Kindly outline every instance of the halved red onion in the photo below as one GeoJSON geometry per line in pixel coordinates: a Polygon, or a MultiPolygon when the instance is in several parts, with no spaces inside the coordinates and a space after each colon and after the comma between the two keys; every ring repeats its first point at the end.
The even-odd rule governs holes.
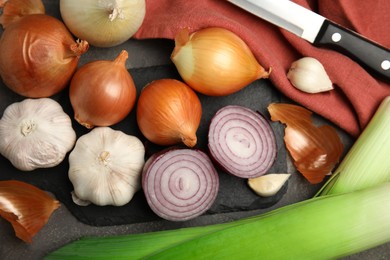
{"type": "Polygon", "coordinates": [[[214,160],[227,172],[238,177],[245,178],[252,178],[260,176],[267,172],[275,161],[277,153],[277,148],[275,135],[269,122],[259,113],[257,113],[250,109],[245,107],[233,105],[229,105],[222,108],[215,114],[211,121],[208,136],[208,145],[210,153],[214,160]]]}
{"type": "Polygon", "coordinates": [[[216,198],[219,187],[219,178],[217,172],[208,156],[203,152],[199,150],[189,149],[170,149],[154,155],[148,159],[144,167],[142,178],[142,187],[148,203],[151,209],[159,216],[165,219],[173,221],[185,221],[196,217],[207,211],[212,205],[216,198]]]}

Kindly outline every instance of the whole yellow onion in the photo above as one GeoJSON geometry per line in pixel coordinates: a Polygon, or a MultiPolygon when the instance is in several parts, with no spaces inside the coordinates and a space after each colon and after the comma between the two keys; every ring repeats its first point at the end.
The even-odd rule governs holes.
{"type": "Polygon", "coordinates": [[[211,96],[223,96],[231,94],[238,91],[257,79],[269,77],[269,73],[260,65],[247,45],[242,39],[232,32],[226,29],[214,27],[209,28],[202,29],[191,34],[185,29],[178,33],[175,39],[175,46],[171,58],[183,80],[191,87],[200,93],[211,96]]]}
{"type": "Polygon", "coordinates": [[[60,0],[60,8],[62,19],[72,33],[79,38],[87,40],[91,45],[99,47],[110,47],[118,45],[124,42],[133,36],[139,28],[144,20],[146,9],[146,5],[145,0],[81,0],[60,0]]]}

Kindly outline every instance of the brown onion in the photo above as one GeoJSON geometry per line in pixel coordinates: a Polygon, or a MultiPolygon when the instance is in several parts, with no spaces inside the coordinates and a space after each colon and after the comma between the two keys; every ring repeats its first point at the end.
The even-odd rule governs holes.
{"type": "Polygon", "coordinates": [[[189,147],[195,146],[197,142],[196,132],[199,126],[202,113],[202,109],[200,101],[196,93],[188,86],[184,83],[180,81],[172,79],[160,79],[152,82],[145,87],[141,92],[137,106],[137,119],[138,125],[143,135],[150,141],[159,145],[170,145],[182,143],[189,147]]]}
{"type": "Polygon", "coordinates": [[[125,67],[128,56],[127,51],[123,50],[113,61],[107,60],[100,60],[91,62],[84,65],[77,71],[72,79],[70,86],[70,99],[74,112],[75,119],[82,125],[88,128],[92,128],[95,126],[110,126],[123,120],[130,112],[134,105],[136,97],[136,88],[132,77],[125,67]]]}
{"type": "Polygon", "coordinates": [[[148,203],[152,210],[159,216],[165,219],[173,221],[185,221],[196,217],[207,211],[212,205],[216,198],[219,187],[219,179],[218,174],[208,156],[203,152],[199,150],[185,149],[170,149],[154,155],[148,159],[144,167],[142,178],[142,187],[148,203]]]}
{"type": "Polygon", "coordinates": [[[243,178],[253,178],[258,177],[266,173],[274,163],[277,153],[277,148],[275,135],[268,121],[262,115],[244,107],[233,105],[222,107],[212,119],[210,124],[208,136],[208,144],[211,156],[224,170],[233,175],[243,178]]]}
{"type": "MultiPolygon", "coordinates": [[[[23,96],[35,98],[52,96],[66,87],[74,73],[77,67],[80,56],[88,50],[88,43],[85,41],[75,41],[71,34],[62,22],[55,18],[44,14],[29,14],[13,21],[10,17],[2,19],[3,25],[5,29],[0,40],[0,75],[5,85],[18,94],[23,96]]],[[[12,3],[18,7],[23,9],[23,4],[19,2],[19,6],[10,0],[4,7],[5,10],[12,3]]]]}

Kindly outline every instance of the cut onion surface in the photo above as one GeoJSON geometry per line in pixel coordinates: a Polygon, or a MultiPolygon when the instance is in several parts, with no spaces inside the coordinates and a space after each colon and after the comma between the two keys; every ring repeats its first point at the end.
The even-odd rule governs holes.
{"type": "Polygon", "coordinates": [[[160,217],[171,221],[185,221],[196,217],[204,213],[211,207],[217,196],[219,185],[219,178],[217,172],[208,156],[200,150],[184,149],[168,149],[154,155],[148,159],[144,167],[142,179],[143,190],[150,208],[160,217]]]}
{"type": "Polygon", "coordinates": [[[222,108],[215,114],[211,121],[208,136],[208,145],[210,153],[213,158],[221,167],[224,171],[241,178],[251,178],[258,177],[266,173],[271,167],[276,159],[277,151],[276,138],[270,124],[263,115],[245,107],[233,105],[229,105],[222,108]]]}

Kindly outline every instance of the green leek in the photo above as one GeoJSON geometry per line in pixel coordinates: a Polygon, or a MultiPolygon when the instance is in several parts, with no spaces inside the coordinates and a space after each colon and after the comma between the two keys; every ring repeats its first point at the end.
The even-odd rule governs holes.
{"type": "Polygon", "coordinates": [[[149,258],[164,259],[308,259],[326,259],[342,257],[374,247],[390,241],[390,183],[385,183],[375,187],[354,192],[336,195],[331,195],[315,198],[281,208],[259,216],[224,224],[224,228],[217,228],[213,231],[206,227],[187,229],[188,236],[175,236],[183,232],[173,231],[170,235],[169,231],[150,233],[139,235],[128,235],[128,239],[103,238],[90,240],[82,239],[66,246],[49,255],[46,259],[116,259],[120,258],[133,259],[149,258]],[[152,244],[148,244],[148,239],[143,239],[143,243],[139,243],[139,236],[149,237],[152,244]],[[206,228],[207,232],[192,232],[206,228]],[[154,250],[143,250],[149,246],[153,246],[154,250]]]}
{"type": "Polygon", "coordinates": [[[201,236],[149,256],[150,259],[259,259],[332,259],[346,256],[390,241],[390,183],[386,183],[376,187],[350,193],[315,198],[307,201],[276,210],[259,218],[255,221],[214,232],[205,236],[201,236]]]}
{"type": "Polygon", "coordinates": [[[329,194],[337,194],[349,192],[374,186],[381,183],[390,181],[390,96],[387,96],[382,102],[367,126],[353,145],[341,163],[334,172],[332,176],[319,192],[317,196],[329,194]]]}

